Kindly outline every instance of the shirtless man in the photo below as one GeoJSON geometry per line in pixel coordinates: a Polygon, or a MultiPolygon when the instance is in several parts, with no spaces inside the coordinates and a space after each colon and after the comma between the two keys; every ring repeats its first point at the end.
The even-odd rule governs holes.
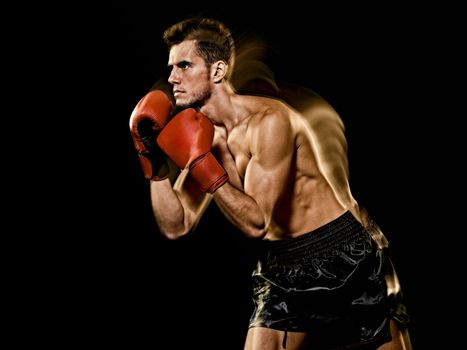
{"type": "Polygon", "coordinates": [[[245,350],[264,349],[303,349],[307,343],[312,349],[338,349],[350,347],[358,349],[411,349],[407,334],[400,330],[400,318],[388,294],[398,288],[397,278],[388,279],[388,257],[383,253],[386,242],[378,230],[370,230],[370,221],[360,210],[349,189],[345,140],[342,125],[336,112],[319,96],[309,96],[309,103],[305,105],[273,98],[237,94],[230,81],[235,57],[235,47],[230,31],[220,22],[210,19],[189,19],[176,24],[165,31],[164,38],[170,50],[168,63],[176,106],[184,110],[172,118],[170,100],[159,91],[152,91],[139,102],[130,119],[130,126],[146,177],[151,180],[150,185],[153,211],[160,230],[167,238],[176,239],[192,231],[212,199],[231,222],[248,237],[262,240],[263,248],[253,276],[253,294],[255,306],[245,344],[245,350]],[[170,163],[164,163],[167,154],[170,163]]]}

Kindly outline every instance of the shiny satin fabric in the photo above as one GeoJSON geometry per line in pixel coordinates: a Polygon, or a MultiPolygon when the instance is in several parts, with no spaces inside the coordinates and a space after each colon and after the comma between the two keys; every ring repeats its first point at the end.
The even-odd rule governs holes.
{"type": "Polygon", "coordinates": [[[250,327],[260,326],[287,331],[305,332],[309,334],[308,341],[316,349],[334,349],[365,345],[374,347],[390,340],[389,321],[391,317],[391,308],[385,278],[388,260],[384,250],[379,249],[369,234],[349,211],[329,224],[309,233],[293,239],[281,241],[265,241],[257,267],[253,274],[253,294],[255,309],[250,321],[250,327]]]}

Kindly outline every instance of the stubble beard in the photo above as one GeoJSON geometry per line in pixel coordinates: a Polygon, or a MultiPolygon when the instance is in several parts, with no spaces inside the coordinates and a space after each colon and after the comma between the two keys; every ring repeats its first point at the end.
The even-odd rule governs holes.
{"type": "Polygon", "coordinates": [[[207,86],[202,90],[194,94],[188,101],[182,102],[176,101],[176,105],[177,107],[182,109],[187,108],[197,108],[197,109],[204,105],[207,100],[211,97],[211,92],[209,87],[207,86]]]}

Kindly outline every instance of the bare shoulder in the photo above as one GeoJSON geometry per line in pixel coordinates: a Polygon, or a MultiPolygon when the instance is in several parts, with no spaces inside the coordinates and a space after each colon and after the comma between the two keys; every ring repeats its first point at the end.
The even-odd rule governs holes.
{"type": "Polygon", "coordinates": [[[257,96],[250,96],[246,101],[247,106],[251,112],[251,117],[249,121],[249,128],[256,130],[275,129],[287,128],[291,127],[295,112],[291,107],[277,99],[257,96]]]}

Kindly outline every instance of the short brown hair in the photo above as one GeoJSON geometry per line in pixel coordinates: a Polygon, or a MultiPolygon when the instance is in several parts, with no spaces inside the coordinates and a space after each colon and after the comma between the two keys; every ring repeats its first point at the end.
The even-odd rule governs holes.
{"type": "Polygon", "coordinates": [[[197,54],[203,58],[208,68],[215,62],[221,60],[227,63],[230,67],[226,78],[230,78],[233,69],[235,56],[235,44],[230,31],[224,24],[217,20],[206,18],[190,18],[177,23],[165,30],[163,38],[169,49],[174,45],[178,44],[186,40],[195,40],[196,44],[197,54]]]}

